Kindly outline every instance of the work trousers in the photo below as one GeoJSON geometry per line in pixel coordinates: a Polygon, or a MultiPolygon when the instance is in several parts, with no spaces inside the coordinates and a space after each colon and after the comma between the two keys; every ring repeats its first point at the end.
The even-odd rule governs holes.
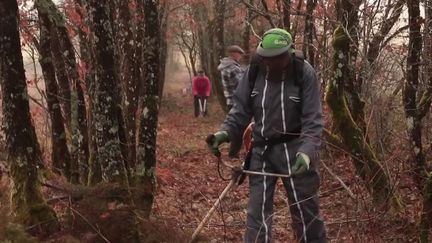
{"type": "Polygon", "coordinates": [[[196,95],[195,97],[194,95],[194,113],[195,117],[197,117],[201,114],[204,116],[208,115],[207,114],[207,103],[208,97],[206,96],[200,96],[196,95]]]}
{"type": "MultiPolygon", "coordinates": [[[[318,190],[320,181],[318,171],[319,158],[318,153],[310,157],[311,161],[310,170],[301,175],[289,178],[282,178],[283,184],[288,196],[289,207],[292,219],[292,227],[294,231],[297,242],[312,243],[322,243],[326,242],[326,234],[324,224],[320,217],[319,213],[318,190]]],[[[244,242],[249,243],[255,242],[262,243],[273,242],[271,233],[272,229],[273,203],[274,192],[278,178],[270,176],[249,175],[249,188],[250,192],[247,215],[247,228],[245,234],[244,242]]],[[[284,174],[291,174],[290,167],[294,164],[298,146],[300,141],[297,139],[288,143],[278,144],[271,147],[254,147],[249,170],[264,172],[284,174]]]]}

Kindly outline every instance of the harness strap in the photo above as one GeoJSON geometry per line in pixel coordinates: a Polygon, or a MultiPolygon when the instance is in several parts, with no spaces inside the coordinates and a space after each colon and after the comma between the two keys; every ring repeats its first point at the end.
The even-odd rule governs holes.
{"type": "Polygon", "coordinates": [[[267,140],[263,141],[253,141],[252,144],[253,147],[262,147],[266,146],[271,147],[275,145],[289,142],[295,139],[300,137],[300,132],[291,132],[293,133],[283,134],[282,136],[275,138],[271,138],[267,140]]]}

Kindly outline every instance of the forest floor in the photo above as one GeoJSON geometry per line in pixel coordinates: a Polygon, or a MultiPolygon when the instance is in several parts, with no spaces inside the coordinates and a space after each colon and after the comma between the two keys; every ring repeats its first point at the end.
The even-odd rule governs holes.
{"type": "MultiPolygon", "coordinates": [[[[226,114],[220,108],[215,97],[211,97],[209,104],[209,116],[195,118],[193,114],[192,97],[189,93],[184,91],[188,83],[168,82],[160,110],[157,144],[157,166],[158,184],[151,219],[158,222],[162,222],[185,235],[191,235],[228,183],[219,177],[216,158],[207,151],[205,139],[208,134],[217,131],[226,114]]],[[[398,187],[403,206],[399,212],[389,212],[375,208],[360,178],[355,175],[355,171],[350,159],[344,152],[324,143],[320,172],[321,182],[320,197],[321,216],[326,223],[328,242],[416,242],[417,228],[416,222],[419,222],[421,199],[404,168],[397,168],[389,166],[388,171],[397,172],[393,182],[398,187]],[[341,185],[340,180],[348,186],[354,197],[341,185]]],[[[248,181],[230,191],[201,233],[201,242],[242,242],[245,224],[248,195],[248,181]]],[[[273,234],[274,242],[295,242],[290,225],[291,221],[285,192],[279,180],[274,199],[273,234]]],[[[3,176],[0,191],[0,221],[7,222],[6,216],[8,207],[7,188],[6,177],[3,176]]],[[[229,171],[225,169],[221,172],[225,177],[229,177],[229,171]]],[[[48,198],[53,197],[52,192],[46,191],[48,198]]],[[[223,146],[222,150],[225,155],[228,147],[223,146]]],[[[238,164],[242,161],[236,160],[229,163],[238,164]]],[[[244,151],[242,151],[240,158],[244,158],[244,151]]],[[[173,232],[167,229],[168,235],[173,232]]],[[[0,236],[2,226],[0,222],[0,236]]],[[[179,239],[175,242],[183,242],[179,239]]]]}

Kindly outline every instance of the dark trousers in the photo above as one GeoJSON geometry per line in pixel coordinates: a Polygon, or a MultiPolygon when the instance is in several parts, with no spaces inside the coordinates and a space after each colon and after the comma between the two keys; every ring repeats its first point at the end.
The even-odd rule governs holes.
{"type": "Polygon", "coordinates": [[[201,113],[203,116],[207,116],[208,113],[207,112],[208,109],[206,108],[208,107],[207,103],[208,97],[206,96],[194,96],[194,113],[195,117],[198,117],[201,113]]]}
{"type": "MultiPolygon", "coordinates": [[[[324,224],[319,215],[319,207],[318,196],[319,182],[318,167],[319,159],[317,155],[317,158],[311,158],[311,167],[309,171],[300,176],[282,179],[286,191],[288,196],[289,208],[292,219],[292,227],[295,233],[296,242],[309,243],[326,243],[326,234],[324,224]]],[[[249,188],[250,192],[247,215],[247,227],[244,240],[245,243],[253,243],[251,242],[266,243],[273,242],[272,235],[273,198],[278,177],[267,176],[249,175],[249,188]]],[[[297,149],[297,145],[280,144],[263,153],[264,148],[254,148],[251,161],[250,170],[263,172],[267,172],[289,174],[291,166],[295,160],[297,149]]]]}

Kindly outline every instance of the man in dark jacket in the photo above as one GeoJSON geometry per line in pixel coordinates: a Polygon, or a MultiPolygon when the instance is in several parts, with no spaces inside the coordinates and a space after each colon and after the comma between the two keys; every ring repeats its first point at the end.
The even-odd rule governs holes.
{"type": "MultiPolygon", "coordinates": [[[[220,155],[218,147],[221,143],[232,141],[242,136],[243,131],[253,116],[255,123],[253,130],[253,146],[249,169],[255,171],[293,175],[282,180],[287,193],[293,222],[293,228],[298,242],[326,242],[326,234],[324,224],[319,215],[318,191],[320,182],[318,174],[320,139],[323,125],[319,86],[315,71],[311,65],[301,59],[299,70],[295,70],[299,63],[292,45],[292,39],[290,34],[282,29],[275,28],[265,32],[262,39],[257,48],[258,59],[263,68],[260,68],[254,80],[248,80],[252,75],[244,75],[233,97],[233,106],[222,125],[221,130],[212,135],[209,145],[210,150],[216,155],[220,155]],[[297,77],[300,71],[301,77],[297,77]]],[[[249,175],[249,188],[250,192],[247,215],[247,227],[244,242],[272,242],[271,227],[272,229],[273,197],[278,177],[269,176],[249,175]]],[[[251,65],[245,72],[250,71],[251,65]]]]}

